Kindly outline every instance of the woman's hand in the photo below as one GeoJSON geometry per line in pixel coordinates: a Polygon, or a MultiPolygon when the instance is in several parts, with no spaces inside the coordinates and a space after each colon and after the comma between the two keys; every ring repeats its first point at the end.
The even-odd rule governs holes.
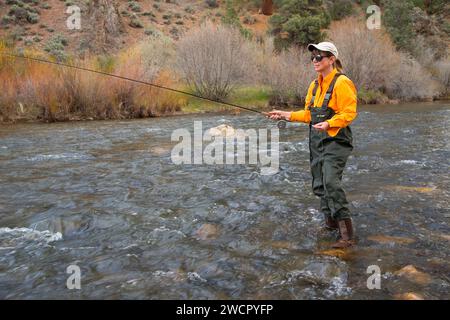
{"type": "Polygon", "coordinates": [[[325,122],[321,122],[314,125],[312,126],[316,129],[320,131],[327,131],[330,127],[328,122],[326,120],[325,122]]]}
{"type": "Polygon", "coordinates": [[[282,111],[278,110],[273,110],[267,113],[266,112],[267,117],[268,117],[275,120],[289,120],[291,115],[291,112],[282,111]]]}

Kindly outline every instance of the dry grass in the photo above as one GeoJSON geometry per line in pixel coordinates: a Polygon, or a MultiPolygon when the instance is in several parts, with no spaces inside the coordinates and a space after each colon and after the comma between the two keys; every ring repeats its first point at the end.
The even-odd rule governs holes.
{"type": "MultiPolygon", "coordinates": [[[[6,121],[20,119],[39,119],[47,121],[59,121],[88,118],[101,119],[111,119],[155,116],[180,110],[185,101],[176,94],[159,89],[71,68],[62,67],[20,59],[1,58],[0,63],[0,117],[6,121]]],[[[155,58],[150,59],[145,50],[145,45],[139,45],[124,52],[117,57],[112,57],[113,61],[110,66],[112,73],[134,79],[149,81],[159,85],[173,87],[175,83],[171,72],[164,68],[162,53],[159,60],[155,58]]],[[[92,57],[69,63],[86,68],[99,70],[98,57],[92,57]]],[[[38,52],[24,52],[25,56],[34,57],[49,58],[38,52]]],[[[0,43],[0,50],[7,52],[12,51],[0,43]]]]}

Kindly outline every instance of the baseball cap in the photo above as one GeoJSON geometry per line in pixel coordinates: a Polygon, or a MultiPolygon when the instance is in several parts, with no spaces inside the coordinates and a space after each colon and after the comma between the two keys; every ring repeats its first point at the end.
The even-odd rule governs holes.
{"type": "Polygon", "coordinates": [[[338,51],[336,47],[333,43],[329,42],[321,42],[317,44],[308,44],[308,47],[307,47],[309,51],[313,51],[315,49],[326,52],[330,52],[331,53],[337,58],[338,58],[338,51]]]}

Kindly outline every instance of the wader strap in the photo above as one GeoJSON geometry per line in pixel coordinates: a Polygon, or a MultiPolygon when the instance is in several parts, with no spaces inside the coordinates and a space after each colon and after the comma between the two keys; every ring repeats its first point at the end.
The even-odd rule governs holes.
{"type": "MultiPolygon", "coordinates": [[[[342,73],[336,73],[336,74],[333,79],[329,86],[329,87],[325,95],[324,100],[322,106],[322,108],[326,109],[331,98],[334,88],[336,82],[339,77],[340,76],[345,74],[342,73]]],[[[308,109],[309,111],[314,105],[315,99],[318,87],[318,81],[317,78],[315,81],[315,85],[313,89],[312,96],[308,109]]]]}
{"type": "Polygon", "coordinates": [[[315,105],[314,104],[314,103],[318,87],[318,81],[316,78],[315,83],[315,85],[312,92],[312,97],[310,101],[309,108],[315,105]]]}
{"type": "Polygon", "coordinates": [[[333,92],[335,84],[340,75],[344,75],[341,73],[336,73],[332,81],[329,86],[324,98],[322,106],[323,109],[327,108],[333,92]]]}

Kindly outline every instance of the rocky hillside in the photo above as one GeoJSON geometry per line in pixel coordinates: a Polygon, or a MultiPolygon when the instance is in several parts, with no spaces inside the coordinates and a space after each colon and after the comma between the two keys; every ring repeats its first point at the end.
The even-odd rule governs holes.
{"type": "Polygon", "coordinates": [[[286,44],[312,40],[320,34],[320,29],[327,29],[330,20],[340,20],[349,15],[364,15],[367,6],[374,4],[381,5],[383,24],[390,32],[394,41],[401,49],[414,50],[416,34],[428,40],[430,45],[443,55],[449,48],[450,23],[449,4],[441,0],[408,0],[404,1],[380,0],[339,0],[333,1],[267,0],[109,0],[0,0],[0,38],[4,39],[9,46],[14,45],[18,47],[40,49],[57,55],[67,52],[73,55],[81,56],[86,53],[114,53],[121,49],[129,47],[151,35],[161,33],[178,41],[184,32],[206,20],[217,22],[233,19],[234,13],[242,26],[239,26],[255,37],[264,37],[269,29],[283,48],[286,44]],[[72,5],[80,8],[80,29],[70,30],[67,25],[74,13],[72,5]],[[274,9],[267,6],[271,1],[274,5],[274,9]]]}
{"type": "MultiPolygon", "coordinates": [[[[223,1],[185,0],[140,0],[136,1],[116,0],[0,0],[0,23],[1,27],[0,36],[10,44],[14,44],[19,47],[32,47],[48,51],[63,51],[80,54],[90,51],[94,53],[114,52],[123,48],[128,47],[156,33],[162,33],[176,40],[187,30],[207,19],[219,22],[226,13],[226,7],[223,1]],[[81,29],[70,30],[67,26],[67,22],[72,15],[66,12],[74,5],[80,7],[81,29]]],[[[258,13],[259,7],[252,2],[240,7],[242,24],[256,35],[262,35],[266,33],[268,26],[268,16],[258,13]]]]}

